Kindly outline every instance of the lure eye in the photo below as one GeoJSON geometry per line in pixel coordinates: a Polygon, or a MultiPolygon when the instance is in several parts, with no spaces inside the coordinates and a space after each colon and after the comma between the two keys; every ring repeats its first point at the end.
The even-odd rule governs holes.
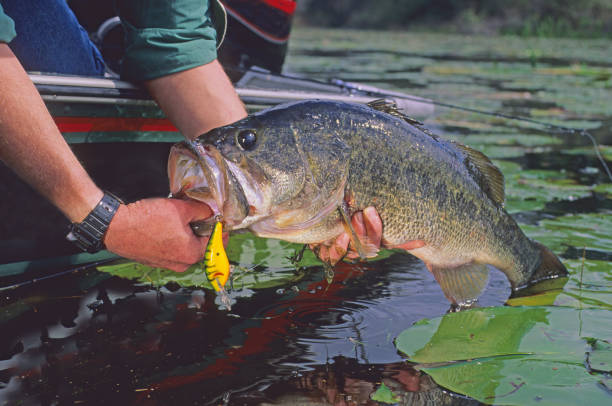
{"type": "Polygon", "coordinates": [[[256,133],[252,130],[243,130],[238,133],[237,137],[237,141],[240,147],[244,150],[249,150],[253,149],[256,143],[257,139],[256,133]]]}

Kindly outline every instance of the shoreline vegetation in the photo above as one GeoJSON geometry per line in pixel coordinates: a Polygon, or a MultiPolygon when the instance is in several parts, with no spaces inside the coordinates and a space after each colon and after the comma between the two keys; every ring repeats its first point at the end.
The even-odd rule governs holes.
{"type": "Polygon", "coordinates": [[[367,0],[299,0],[295,25],[316,27],[419,31],[465,34],[498,35],[515,35],[527,37],[604,38],[612,38],[612,3],[608,0],[513,0],[410,0],[399,2],[395,0],[378,0],[374,2],[367,0]]]}

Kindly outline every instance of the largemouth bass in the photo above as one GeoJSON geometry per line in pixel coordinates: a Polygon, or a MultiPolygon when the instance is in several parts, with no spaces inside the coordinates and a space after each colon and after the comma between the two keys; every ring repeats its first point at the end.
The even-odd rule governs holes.
{"type": "MultiPolygon", "coordinates": [[[[303,101],[278,106],[255,114],[231,125],[212,130],[193,141],[180,143],[172,148],[169,160],[169,173],[172,195],[202,200],[222,217],[227,229],[249,229],[258,236],[308,244],[324,243],[348,230],[355,246],[364,248],[351,228],[349,219],[352,214],[369,206],[375,207],[383,222],[383,246],[387,248],[403,248],[423,261],[439,283],[447,298],[454,304],[468,304],[479,296],[488,279],[487,263],[504,272],[513,289],[517,290],[540,280],[567,275],[565,267],[552,252],[542,245],[527,238],[513,219],[504,209],[504,181],[501,173],[485,155],[461,144],[445,140],[432,134],[419,123],[401,114],[393,106],[382,101],[372,102],[369,106],[328,101],[303,101]]],[[[203,233],[209,232],[205,224],[199,224],[203,233]]]]}

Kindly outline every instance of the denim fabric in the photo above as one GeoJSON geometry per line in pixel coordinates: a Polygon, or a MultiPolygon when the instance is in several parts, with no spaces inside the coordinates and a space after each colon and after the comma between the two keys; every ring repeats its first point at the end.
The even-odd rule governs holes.
{"type": "Polygon", "coordinates": [[[5,13],[14,20],[17,36],[8,44],[26,70],[31,71],[91,76],[102,76],[104,72],[104,62],[98,50],[89,39],[88,35],[80,25],[67,5],[66,0],[0,0],[5,13]]]}

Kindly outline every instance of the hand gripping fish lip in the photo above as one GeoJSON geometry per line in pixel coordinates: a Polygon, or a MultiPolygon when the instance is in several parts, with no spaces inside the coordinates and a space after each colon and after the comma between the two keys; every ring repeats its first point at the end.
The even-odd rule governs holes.
{"type": "MultiPolygon", "coordinates": [[[[232,224],[239,224],[248,213],[249,206],[239,181],[228,167],[227,163],[219,151],[210,144],[203,144],[193,141],[186,141],[172,147],[168,164],[168,170],[172,195],[179,198],[189,198],[203,202],[210,206],[213,212],[213,217],[219,216],[223,217],[225,223],[230,229],[232,224]]],[[[208,234],[212,226],[214,219],[201,221],[201,231],[196,231],[199,235],[208,234]]]]}

